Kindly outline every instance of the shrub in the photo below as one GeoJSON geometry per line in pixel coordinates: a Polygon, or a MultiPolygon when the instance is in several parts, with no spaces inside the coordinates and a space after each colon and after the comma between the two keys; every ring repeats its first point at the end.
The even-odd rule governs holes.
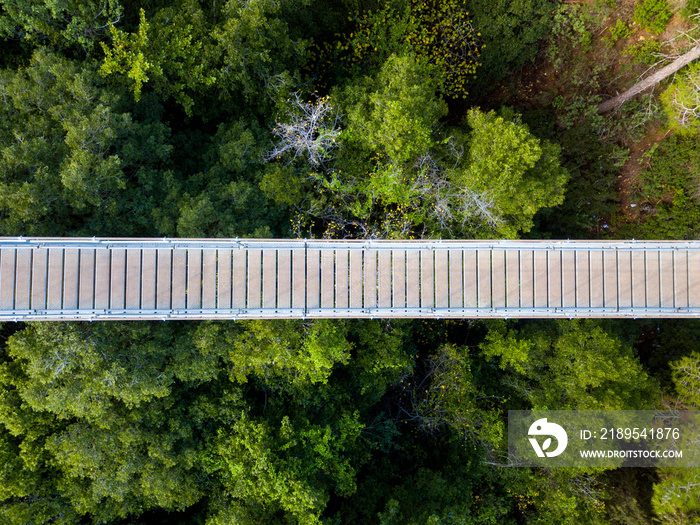
{"type": "Polygon", "coordinates": [[[661,48],[661,43],[654,40],[646,40],[639,43],[632,45],[625,49],[623,53],[632,57],[639,62],[649,65],[656,63],[659,59],[657,56],[661,48]]]}
{"type": "Polygon", "coordinates": [[[639,24],[646,29],[653,33],[658,34],[663,32],[672,16],[667,0],[644,0],[636,5],[633,21],[639,24]]]}
{"type": "Polygon", "coordinates": [[[700,0],[687,0],[684,7],[681,11],[681,15],[685,18],[689,18],[693,16],[693,15],[697,15],[700,11],[700,0]]]}
{"type": "Polygon", "coordinates": [[[622,39],[629,37],[631,34],[629,27],[623,21],[618,19],[616,25],[610,28],[610,35],[609,40],[613,44],[622,39]]]}
{"type": "Polygon", "coordinates": [[[669,126],[682,132],[697,131],[700,120],[700,68],[696,63],[687,67],[684,73],[676,75],[674,81],[662,95],[661,100],[664,111],[669,120],[669,126]]]}

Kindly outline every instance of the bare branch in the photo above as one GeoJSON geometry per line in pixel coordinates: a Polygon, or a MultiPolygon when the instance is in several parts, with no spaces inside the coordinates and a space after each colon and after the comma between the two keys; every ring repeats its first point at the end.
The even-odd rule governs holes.
{"type": "Polygon", "coordinates": [[[336,140],[339,134],[340,114],[333,115],[333,108],[328,102],[328,98],[321,98],[315,103],[301,100],[299,92],[295,92],[293,98],[286,123],[278,123],[272,131],[275,136],[279,137],[280,141],[272,150],[265,154],[264,159],[268,161],[279,158],[288,153],[293,153],[291,162],[301,156],[306,156],[311,166],[319,166],[329,159],[329,151],[336,147],[336,140]]]}

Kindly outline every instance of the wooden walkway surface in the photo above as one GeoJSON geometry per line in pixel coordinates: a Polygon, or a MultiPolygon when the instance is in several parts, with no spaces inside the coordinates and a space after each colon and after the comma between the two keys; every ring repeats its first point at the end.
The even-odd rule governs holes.
{"type": "Polygon", "coordinates": [[[368,241],[174,239],[0,238],[0,320],[194,319],[427,317],[431,318],[532,317],[700,317],[700,241],[607,242],[575,241],[368,241]]]}

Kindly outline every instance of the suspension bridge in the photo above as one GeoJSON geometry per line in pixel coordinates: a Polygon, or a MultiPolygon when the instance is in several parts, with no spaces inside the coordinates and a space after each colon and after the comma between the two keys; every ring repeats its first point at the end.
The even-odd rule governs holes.
{"type": "Polygon", "coordinates": [[[0,238],[0,320],[140,320],[290,318],[457,318],[700,317],[700,241],[576,241],[480,240],[358,241],[217,239],[34,238],[0,238]]]}

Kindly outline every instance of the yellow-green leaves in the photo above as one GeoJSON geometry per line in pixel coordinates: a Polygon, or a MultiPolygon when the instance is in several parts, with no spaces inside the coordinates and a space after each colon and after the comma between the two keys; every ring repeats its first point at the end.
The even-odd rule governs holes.
{"type": "Polygon", "coordinates": [[[519,231],[526,232],[532,228],[532,217],[542,207],[553,206],[562,203],[568,174],[559,164],[559,149],[555,144],[535,138],[525,126],[493,112],[485,113],[478,110],[470,110],[467,117],[467,123],[472,130],[466,169],[452,170],[452,178],[454,182],[467,187],[479,193],[488,193],[494,201],[495,207],[506,221],[499,226],[500,234],[505,237],[516,237],[519,231]]]}
{"type": "Polygon", "coordinates": [[[164,98],[172,97],[182,105],[188,115],[192,114],[193,101],[190,92],[212,85],[216,80],[216,76],[210,69],[210,65],[203,55],[203,43],[195,38],[195,31],[189,20],[191,13],[179,11],[175,8],[164,8],[158,12],[152,23],[153,29],[147,20],[143,9],[141,9],[139,27],[137,33],[126,33],[110,25],[110,32],[112,39],[112,46],[100,43],[106,55],[99,72],[104,76],[114,75],[118,81],[129,85],[135,99],[140,101],[142,89],[148,84],[164,98]]]}
{"type": "Polygon", "coordinates": [[[571,320],[522,325],[508,325],[502,322],[494,323],[488,337],[481,347],[486,357],[499,357],[501,366],[508,375],[507,382],[525,399],[529,401],[534,409],[574,409],[629,410],[650,408],[657,386],[656,381],[649,377],[635,357],[633,348],[614,334],[607,332],[602,324],[595,320],[571,320]]]}
{"type": "Polygon", "coordinates": [[[117,29],[110,23],[110,32],[113,42],[111,49],[104,43],[100,43],[106,57],[99,71],[104,76],[116,73],[125,73],[132,82],[132,88],[136,101],[140,100],[142,87],[149,79],[147,72],[154,66],[147,60],[145,55],[148,51],[147,47],[149,43],[148,34],[149,25],[145,17],[145,12],[141,8],[139,29],[136,34],[129,34],[117,29]]]}
{"type": "Polygon", "coordinates": [[[341,60],[348,60],[352,63],[367,62],[373,65],[381,64],[390,54],[402,54],[411,51],[435,66],[434,76],[440,92],[456,97],[466,97],[468,81],[473,78],[479,65],[480,48],[479,37],[471,22],[465,0],[412,0],[397,8],[390,3],[381,10],[375,12],[357,13],[353,19],[358,25],[348,38],[336,43],[336,50],[342,56],[341,60]]]}
{"type": "Polygon", "coordinates": [[[425,153],[433,145],[432,133],[437,121],[447,114],[447,105],[435,95],[435,82],[431,78],[434,69],[411,54],[400,56],[392,55],[383,66],[376,80],[377,90],[370,94],[367,100],[351,109],[348,116],[350,129],[374,151],[385,153],[393,162],[402,163],[425,153]]]}

